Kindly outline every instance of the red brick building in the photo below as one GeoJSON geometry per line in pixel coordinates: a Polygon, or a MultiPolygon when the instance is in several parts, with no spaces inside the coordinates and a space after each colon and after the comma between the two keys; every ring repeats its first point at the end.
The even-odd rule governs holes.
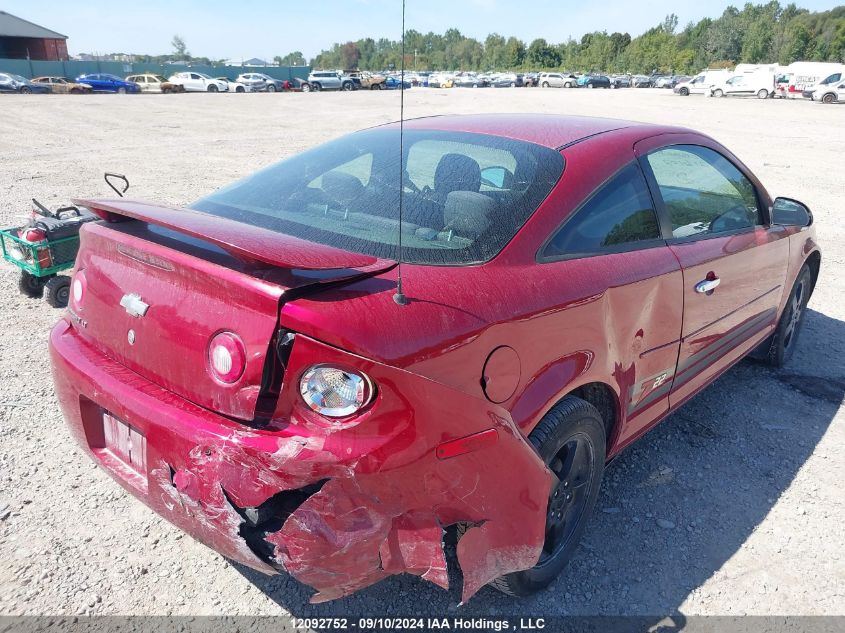
{"type": "Polygon", "coordinates": [[[52,61],[64,61],[68,59],[66,36],[7,13],[0,10],[0,58],[15,59],[26,59],[52,61]]]}

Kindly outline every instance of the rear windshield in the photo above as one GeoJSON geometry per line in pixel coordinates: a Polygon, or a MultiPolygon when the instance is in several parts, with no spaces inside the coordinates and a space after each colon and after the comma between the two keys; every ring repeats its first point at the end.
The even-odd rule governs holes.
{"type": "MultiPolygon", "coordinates": [[[[493,258],[509,241],[549,193],[563,172],[564,160],[558,151],[529,143],[480,134],[410,130],[403,135],[402,260],[418,264],[451,265],[479,263],[493,258]]],[[[389,259],[399,259],[400,142],[398,129],[376,129],[349,135],[275,164],[193,203],[196,210],[343,249],[389,259]]]]}

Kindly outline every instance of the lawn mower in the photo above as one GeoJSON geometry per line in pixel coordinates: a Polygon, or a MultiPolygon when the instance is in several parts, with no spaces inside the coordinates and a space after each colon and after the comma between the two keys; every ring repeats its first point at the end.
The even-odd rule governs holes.
{"type": "MultiPolygon", "coordinates": [[[[51,210],[33,198],[33,208],[28,223],[20,227],[14,227],[0,230],[0,241],[4,259],[21,269],[19,284],[20,293],[37,299],[46,293],[47,302],[53,307],[62,308],[67,306],[70,289],[70,276],[58,274],[73,267],[79,247],[79,231],[83,224],[98,219],[89,210],[71,205],[51,210]]],[[[129,184],[125,176],[119,174],[107,173],[103,176],[107,184],[121,197],[128,190],[129,184]],[[118,188],[113,181],[122,181],[123,186],[118,188]]]]}

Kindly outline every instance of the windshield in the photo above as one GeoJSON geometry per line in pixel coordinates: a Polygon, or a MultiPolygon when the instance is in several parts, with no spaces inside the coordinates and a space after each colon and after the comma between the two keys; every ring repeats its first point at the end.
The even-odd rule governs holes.
{"type": "MultiPolygon", "coordinates": [[[[402,260],[414,263],[448,265],[479,263],[496,256],[550,192],[563,170],[563,158],[557,151],[529,143],[479,134],[413,130],[405,132],[403,162],[404,171],[402,241],[402,260]]],[[[274,165],[203,198],[191,206],[197,210],[343,249],[398,260],[399,222],[399,130],[378,129],[356,133],[328,143],[274,165]]]]}
{"type": "Polygon", "coordinates": [[[29,80],[26,79],[22,76],[14,74],[10,74],[11,78],[17,82],[25,83],[29,80]]]}

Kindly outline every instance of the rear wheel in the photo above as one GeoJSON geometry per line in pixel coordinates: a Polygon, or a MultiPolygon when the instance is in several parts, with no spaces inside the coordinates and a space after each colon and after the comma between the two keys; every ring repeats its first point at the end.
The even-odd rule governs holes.
{"type": "Polygon", "coordinates": [[[769,346],[765,358],[768,363],[776,367],[783,367],[792,357],[803,322],[803,317],[812,288],[812,275],[809,268],[805,265],[800,271],[789,297],[788,301],[772,337],[767,341],[769,346]]]}
{"type": "Polygon", "coordinates": [[[312,90],[312,88],[310,84],[306,83],[302,85],[302,92],[311,92],[312,90]]]}
{"type": "Polygon", "coordinates": [[[768,98],[769,94],[769,92],[765,89],[760,89],[757,93],[757,95],[756,95],[758,99],[764,99],[768,98]]]}
{"type": "Polygon", "coordinates": [[[57,275],[47,281],[45,285],[47,302],[54,308],[63,308],[67,306],[69,297],[70,285],[70,278],[63,275],[57,275]]]}
{"type": "Polygon", "coordinates": [[[237,86],[235,90],[236,93],[245,93],[245,89],[244,86],[237,86]]]}
{"type": "Polygon", "coordinates": [[[835,95],[831,93],[826,93],[828,94],[823,95],[821,99],[821,102],[827,104],[831,104],[835,102],[837,100],[835,95]]]}
{"type": "Polygon", "coordinates": [[[541,87],[545,88],[549,88],[550,86],[549,82],[545,81],[541,84],[541,87]]]}
{"type": "Polygon", "coordinates": [[[530,569],[505,575],[492,582],[492,586],[510,595],[523,596],[534,593],[547,587],[567,565],[575,550],[596,502],[604,470],[605,456],[605,428],[600,413],[592,404],[573,396],[567,396],[547,413],[528,438],[557,480],[550,494],[547,510],[544,545],[537,565],[530,569]]]}
{"type": "Polygon", "coordinates": [[[352,91],[353,89],[353,84],[350,82],[344,82],[342,85],[342,90],[345,91],[352,91]]]}
{"type": "Polygon", "coordinates": [[[32,298],[40,298],[43,294],[43,290],[47,279],[32,274],[26,271],[21,271],[18,286],[21,293],[32,298]]]}
{"type": "Polygon", "coordinates": [[[33,91],[27,86],[22,86],[20,89],[20,93],[23,94],[29,94],[33,91]]]}

